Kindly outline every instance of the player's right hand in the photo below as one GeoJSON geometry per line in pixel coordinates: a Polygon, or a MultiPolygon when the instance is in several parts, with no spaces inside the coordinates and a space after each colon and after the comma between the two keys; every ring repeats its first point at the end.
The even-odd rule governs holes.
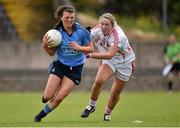
{"type": "Polygon", "coordinates": [[[43,36],[42,45],[43,48],[47,47],[45,48],[50,48],[50,43],[53,41],[51,41],[49,36],[47,34],[43,36]]]}

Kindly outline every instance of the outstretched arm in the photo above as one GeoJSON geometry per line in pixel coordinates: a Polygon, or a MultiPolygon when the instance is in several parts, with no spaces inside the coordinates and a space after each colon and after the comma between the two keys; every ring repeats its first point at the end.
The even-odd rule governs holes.
{"type": "Polygon", "coordinates": [[[92,43],[90,43],[86,46],[81,46],[79,45],[75,42],[70,42],[69,44],[73,49],[87,53],[90,53],[94,51],[94,47],[92,43]]]}
{"type": "Polygon", "coordinates": [[[115,55],[118,50],[118,48],[116,47],[110,47],[108,52],[97,52],[91,53],[89,57],[91,58],[100,59],[110,59],[115,55]]]}

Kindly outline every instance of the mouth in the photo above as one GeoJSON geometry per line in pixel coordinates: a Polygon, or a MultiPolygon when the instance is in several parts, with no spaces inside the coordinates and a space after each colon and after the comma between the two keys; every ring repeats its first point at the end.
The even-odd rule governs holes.
{"type": "Polygon", "coordinates": [[[67,22],[68,27],[69,26],[72,26],[73,24],[73,22],[67,22]]]}

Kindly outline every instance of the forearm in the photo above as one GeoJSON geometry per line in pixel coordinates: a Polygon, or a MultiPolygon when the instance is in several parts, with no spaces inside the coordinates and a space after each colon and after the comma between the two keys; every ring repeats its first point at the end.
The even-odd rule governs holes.
{"type": "Polygon", "coordinates": [[[99,59],[112,59],[112,58],[116,53],[118,49],[114,47],[109,48],[109,51],[105,52],[95,52],[90,54],[90,58],[99,59]]]}
{"type": "Polygon", "coordinates": [[[94,49],[93,45],[88,45],[90,46],[79,46],[79,49],[77,50],[87,53],[91,53],[95,50],[94,49]]]}
{"type": "Polygon", "coordinates": [[[94,53],[90,53],[90,58],[99,59],[110,59],[114,56],[113,55],[105,52],[100,53],[96,52],[94,53]]]}

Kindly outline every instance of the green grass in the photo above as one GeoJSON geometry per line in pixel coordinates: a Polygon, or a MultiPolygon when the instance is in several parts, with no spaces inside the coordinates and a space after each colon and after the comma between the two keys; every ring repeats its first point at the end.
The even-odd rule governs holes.
{"type": "Polygon", "coordinates": [[[88,127],[118,127],[122,126],[135,127],[149,127],[147,126],[156,127],[161,127],[180,126],[180,92],[175,92],[171,95],[169,95],[165,92],[138,92],[134,93],[130,92],[123,92],[121,96],[120,101],[114,110],[112,114],[112,118],[110,122],[104,122],[102,121],[104,109],[108,95],[108,92],[103,92],[97,104],[96,110],[89,118],[83,119],[80,116],[80,114],[84,109],[88,102],[89,93],[85,92],[74,92],[64,100],[60,106],[51,113],[39,123],[34,123],[33,120],[34,115],[38,113],[44,106],[41,102],[42,93],[0,93],[0,127],[88,127]],[[142,121],[142,123],[132,123],[136,120],[142,121]]]}

